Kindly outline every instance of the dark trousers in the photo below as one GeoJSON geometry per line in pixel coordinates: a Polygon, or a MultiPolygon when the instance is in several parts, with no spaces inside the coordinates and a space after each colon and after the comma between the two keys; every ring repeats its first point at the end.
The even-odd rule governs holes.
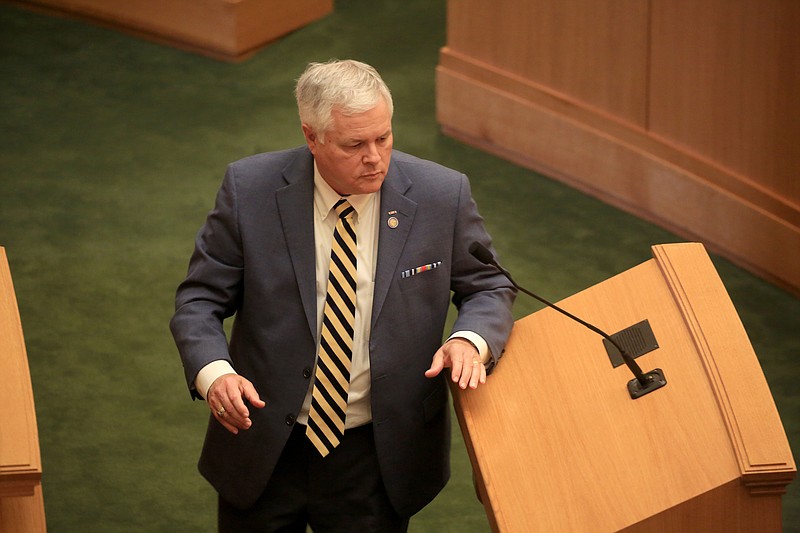
{"type": "Polygon", "coordinates": [[[219,498],[218,523],[220,533],[263,532],[292,532],[305,533],[308,524],[315,533],[334,532],[406,532],[409,519],[397,516],[388,499],[378,465],[371,424],[346,431],[340,445],[323,459],[305,436],[305,426],[296,424],[264,493],[252,508],[241,511],[219,498]]]}

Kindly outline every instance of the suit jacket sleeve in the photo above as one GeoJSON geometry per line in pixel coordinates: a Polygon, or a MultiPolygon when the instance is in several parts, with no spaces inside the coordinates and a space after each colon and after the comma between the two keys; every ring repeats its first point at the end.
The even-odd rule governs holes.
{"type": "Polygon", "coordinates": [[[194,251],[190,260],[187,277],[178,287],[176,297],[176,311],[170,323],[170,327],[182,358],[186,380],[195,398],[198,394],[192,389],[195,378],[200,369],[212,361],[223,359],[230,361],[227,339],[223,327],[223,321],[235,313],[241,292],[243,269],[243,262],[236,207],[237,197],[233,170],[229,167],[216,199],[215,205],[197,236],[194,251]]]}
{"type": "Polygon", "coordinates": [[[503,352],[503,348],[513,325],[512,306],[517,291],[511,284],[495,267],[483,264],[469,253],[469,247],[474,242],[479,242],[495,253],[471,192],[469,181],[462,175],[452,255],[451,289],[453,293],[452,301],[458,310],[458,315],[451,332],[467,330],[476,332],[487,341],[492,357],[487,367],[487,372],[491,370],[497,363],[503,352]]]}

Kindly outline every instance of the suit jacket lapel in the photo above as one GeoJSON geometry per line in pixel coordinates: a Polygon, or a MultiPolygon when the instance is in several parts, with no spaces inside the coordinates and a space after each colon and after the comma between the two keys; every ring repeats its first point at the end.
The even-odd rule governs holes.
{"type": "Polygon", "coordinates": [[[283,173],[288,185],[278,190],[276,198],[280,217],[289,253],[312,338],[316,339],[317,332],[316,317],[315,244],[313,221],[313,194],[314,190],[313,173],[313,158],[308,150],[300,153],[297,158],[284,169],[283,173]]]}
{"type": "Polygon", "coordinates": [[[399,168],[396,164],[392,162],[381,191],[381,200],[379,228],[379,238],[371,326],[374,328],[381,311],[390,286],[394,279],[397,265],[409,234],[418,204],[404,195],[411,186],[411,181],[399,168]],[[397,223],[395,227],[388,222],[391,217],[397,218],[397,223]]]}
{"type": "MultiPolygon", "coordinates": [[[[313,219],[313,158],[309,152],[304,152],[283,170],[287,186],[277,191],[278,210],[311,335],[316,339],[317,329],[315,255],[313,219]]],[[[371,324],[374,328],[395,275],[396,269],[412,225],[418,204],[405,196],[412,183],[396,164],[392,163],[382,188],[379,227],[379,239],[371,324]],[[389,217],[397,218],[397,226],[393,228],[389,224],[389,217]]]]}

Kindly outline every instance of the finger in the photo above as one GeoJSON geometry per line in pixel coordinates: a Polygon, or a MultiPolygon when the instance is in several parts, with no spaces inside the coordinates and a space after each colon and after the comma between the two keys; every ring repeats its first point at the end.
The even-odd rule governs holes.
{"type": "Polygon", "coordinates": [[[253,406],[257,408],[263,408],[266,404],[260,397],[254,386],[248,380],[243,387],[243,395],[246,400],[253,406]]]}
{"type": "Polygon", "coordinates": [[[228,409],[223,406],[217,409],[213,409],[215,418],[230,431],[234,428],[237,429],[247,429],[252,425],[252,421],[247,416],[243,416],[237,411],[235,407],[231,405],[228,409]]]}
{"type": "Polygon", "coordinates": [[[208,403],[209,408],[218,420],[223,420],[230,423],[235,419],[235,410],[230,401],[227,400],[227,396],[218,394],[213,397],[210,397],[208,403]]]}
{"type": "Polygon", "coordinates": [[[476,359],[472,359],[462,358],[462,374],[459,380],[459,386],[463,389],[470,385],[473,375],[478,374],[477,369],[476,359]]]}
{"type": "Polygon", "coordinates": [[[431,367],[425,372],[425,376],[429,378],[434,377],[440,374],[444,367],[444,357],[443,350],[440,348],[434,355],[432,361],[431,367]]]}
{"type": "Polygon", "coordinates": [[[242,393],[237,391],[236,394],[229,398],[232,406],[232,412],[230,413],[232,418],[237,419],[244,420],[249,418],[249,411],[242,398],[242,393]]]}
{"type": "Polygon", "coordinates": [[[221,425],[233,434],[237,434],[239,429],[234,423],[234,421],[229,412],[222,404],[222,402],[212,400],[209,397],[209,403],[208,403],[213,415],[221,425]],[[214,406],[218,404],[218,408],[214,406]]]}
{"type": "Polygon", "coordinates": [[[253,425],[249,417],[249,412],[242,400],[241,384],[246,379],[234,374],[230,374],[222,377],[215,381],[209,392],[208,404],[217,419],[230,430],[231,428],[246,429],[253,425]]]}
{"type": "Polygon", "coordinates": [[[477,364],[473,364],[473,367],[468,386],[472,389],[476,389],[479,383],[485,383],[485,369],[484,365],[480,362],[476,360],[477,364]]]}
{"type": "MultiPolygon", "coordinates": [[[[463,381],[464,375],[467,370],[464,364],[464,355],[463,353],[458,357],[451,357],[451,377],[453,382],[458,382],[462,389],[465,387],[465,383],[463,381]]],[[[466,377],[468,378],[468,374],[466,377]]]]}
{"type": "Polygon", "coordinates": [[[225,412],[221,416],[215,411],[214,415],[221,425],[230,432],[235,435],[239,433],[239,428],[238,428],[229,422],[225,419],[225,412]]]}
{"type": "Polygon", "coordinates": [[[239,395],[238,388],[233,378],[220,380],[218,384],[216,382],[209,394],[208,403],[210,408],[220,417],[227,416],[228,420],[236,418],[237,414],[237,410],[235,406],[235,401],[239,395]]]}
{"type": "Polygon", "coordinates": [[[222,402],[224,406],[230,404],[230,408],[226,407],[226,411],[223,418],[232,425],[240,429],[247,429],[253,424],[249,416],[249,410],[243,401],[241,392],[238,388],[234,391],[231,391],[226,401],[222,402]]]}

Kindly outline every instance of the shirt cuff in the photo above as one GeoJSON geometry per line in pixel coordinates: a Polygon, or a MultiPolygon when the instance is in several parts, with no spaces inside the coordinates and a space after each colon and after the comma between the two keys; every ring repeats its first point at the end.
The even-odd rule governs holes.
{"type": "Polygon", "coordinates": [[[194,382],[194,386],[197,392],[206,400],[208,390],[215,380],[219,377],[225,374],[236,373],[230,363],[226,360],[216,360],[203,367],[198,373],[194,382]]]}
{"type": "Polygon", "coordinates": [[[475,346],[478,351],[482,363],[487,364],[491,359],[491,353],[485,340],[478,334],[471,331],[464,330],[462,331],[458,331],[452,334],[447,340],[458,338],[466,340],[475,346]]]}

